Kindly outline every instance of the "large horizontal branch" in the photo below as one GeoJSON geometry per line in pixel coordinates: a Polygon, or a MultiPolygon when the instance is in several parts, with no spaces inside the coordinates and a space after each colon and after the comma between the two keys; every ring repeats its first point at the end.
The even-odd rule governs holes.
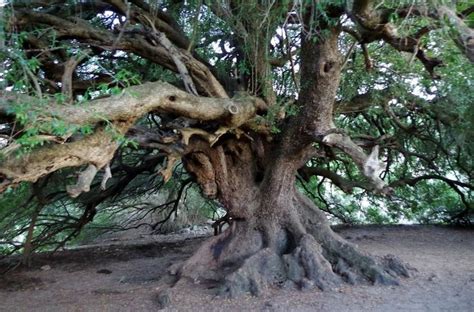
{"type": "Polygon", "coordinates": [[[60,169],[68,167],[77,167],[87,164],[91,164],[98,168],[102,168],[109,163],[118,147],[118,143],[114,140],[112,134],[102,129],[93,134],[75,142],[45,146],[21,157],[11,156],[4,160],[0,165],[0,184],[0,192],[3,192],[8,186],[17,184],[24,181],[31,182],[35,182],[40,178],[60,169]]]}
{"type": "Polygon", "coordinates": [[[265,105],[262,100],[251,96],[245,98],[239,97],[231,99],[210,98],[194,96],[181,90],[174,86],[165,82],[150,82],[124,89],[119,95],[94,100],[86,104],[74,105],[64,105],[53,103],[43,103],[37,106],[31,104],[42,102],[36,98],[11,93],[7,93],[0,98],[0,112],[6,113],[11,112],[13,107],[27,103],[31,106],[30,113],[40,117],[46,122],[53,118],[77,125],[94,124],[101,122],[118,120],[123,121],[134,120],[148,112],[154,111],[170,113],[202,121],[212,121],[221,120],[223,125],[236,128],[244,123],[254,116],[257,110],[265,105]]]}
{"type": "MultiPolygon", "coordinates": [[[[132,87],[123,90],[122,94],[92,101],[86,104],[74,105],[65,105],[53,104],[36,107],[32,106],[30,110],[33,115],[40,114],[42,120],[46,125],[51,119],[61,120],[68,124],[83,125],[87,124],[99,126],[98,130],[92,135],[76,139],[77,141],[60,144],[51,143],[21,157],[10,155],[0,164],[0,175],[3,179],[0,189],[0,193],[9,185],[25,181],[34,182],[39,178],[62,168],[81,166],[87,164],[92,164],[98,169],[103,168],[112,158],[118,145],[114,137],[118,133],[125,134],[135,122],[139,118],[149,112],[165,112],[203,121],[212,121],[228,129],[236,129],[254,117],[259,107],[265,104],[262,100],[251,96],[228,99],[208,98],[191,95],[167,83],[161,82],[155,82],[132,87]],[[105,122],[112,124],[114,131],[105,130],[101,125],[105,122]]],[[[13,94],[0,100],[0,111],[12,112],[10,107],[16,98],[13,94]]],[[[29,101],[35,100],[28,97],[29,101]]]]}

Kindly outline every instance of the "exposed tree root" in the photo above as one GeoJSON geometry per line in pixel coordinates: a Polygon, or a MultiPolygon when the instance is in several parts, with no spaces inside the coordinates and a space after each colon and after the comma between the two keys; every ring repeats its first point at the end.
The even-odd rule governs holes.
{"type": "Polygon", "coordinates": [[[323,213],[315,207],[310,200],[297,193],[295,199],[303,210],[306,217],[303,221],[309,233],[313,235],[322,246],[325,252],[325,256],[333,265],[334,270],[348,283],[355,284],[362,282],[365,280],[376,284],[391,285],[399,285],[398,276],[409,277],[407,266],[402,263],[392,255],[388,255],[382,258],[378,258],[364,253],[356,248],[356,246],[348,242],[332,231],[326,221],[323,213]]]}
{"type": "MultiPolygon", "coordinates": [[[[259,221],[235,221],[230,228],[220,235],[210,239],[189,259],[178,268],[174,268],[171,273],[176,274],[180,281],[189,280],[197,284],[204,284],[217,288],[219,294],[234,297],[247,293],[258,296],[263,293],[270,287],[280,287],[296,289],[311,289],[316,287],[322,290],[331,289],[345,282],[352,284],[367,283],[389,285],[397,285],[400,277],[409,277],[407,267],[393,256],[388,256],[381,258],[371,256],[360,251],[352,244],[344,240],[331,230],[318,211],[304,214],[309,220],[317,220],[317,222],[303,222],[306,232],[302,234],[289,230],[294,227],[282,225],[276,236],[276,246],[266,244],[266,233],[260,229],[259,221]]],[[[309,209],[309,203],[298,197],[299,207],[303,211],[309,209]]]]}

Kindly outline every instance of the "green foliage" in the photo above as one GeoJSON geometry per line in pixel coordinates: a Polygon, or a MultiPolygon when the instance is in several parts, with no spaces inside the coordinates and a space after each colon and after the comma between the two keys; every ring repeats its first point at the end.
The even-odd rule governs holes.
{"type": "MultiPolygon", "coordinates": [[[[51,135],[60,138],[66,139],[76,134],[87,135],[92,134],[94,130],[92,125],[86,124],[68,124],[59,118],[60,116],[51,118],[46,112],[47,106],[51,103],[55,103],[59,105],[72,105],[65,103],[67,99],[63,93],[55,93],[48,97],[44,97],[40,99],[33,98],[29,101],[18,102],[9,107],[8,112],[14,115],[19,125],[24,127],[21,132],[16,137],[15,142],[20,147],[14,152],[19,156],[30,152],[34,149],[48,143],[51,139],[51,135]]],[[[121,94],[122,88],[140,84],[141,80],[138,74],[125,68],[121,68],[115,73],[112,83],[106,83],[100,84],[95,88],[90,88],[80,99],[79,104],[84,103],[96,97],[121,94]]],[[[116,131],[113,125],[109,121],[104,119],[106,124],[106,128],[121,145],[136,148],[138,144],[116,131]]],[[[36,58],[25,60],[21,57],[22,50],[18,48],[18,52],[19,63],[23,69],[34,73],[38,70],[39,62],[36,58]]],[[[13,91],[26,91],[28,88],[28,83],[21,79],[14,84],[13,91]],[[18,84],[18,88],[14,86],[18,84]]],[[[7,71],[7,80],[16,80],[16,74],[20,69],[12,68],[7,71]]],[[[28,35],[25,33],[20,33],[17,38],[21,44],[22,37],[28,35]]],[[[96,60],[92,60],[87,66],[96,64],[96,60]]]]}
{"type": "Polygon", "coordinates": [[[34,209],[31,205],[26,205],[31,195],[31,189],[29,185],[24,182],[15,189],[9,187],[0,197],[0,255],[4,254],[8,254],[17,250],[20,248],[23,242],[21,238],[16,230],[28,227],[30,216],[34,209]]]}
{"type": "MultiPolygon", "coordinates": [[[[0,195],[0,236],[15,245],[0,243],[0,254],[20,250],[33,213],[41,208],[34,234],[38,250],[53,249],[69,239],[71,245],[90,240],[107,230],[117,230],[129,227],[130,215],[138,223],[150,213],[165,219],[173,208],[173,204],[159,206],[175,199],[176,193],[189,178],[180,165],[176,166],[173,178],[165,184],[156,172],[165,164],[164,160],[133,177],[128,175],[152,158],[160,156],[161,150],[138,150],[138,144],[117,131],[112,123],[104,118],[99,125],[66,123],[59,116],[47,117],[46,106],[53,102],[57,105],[80,105],[86,109],[90,100],[122,93],[123,89],[143,82],[161,80],[177,85],[181,83],[179,75],[140,55],[114,50],[113,46],[100,47],[63,37],[51,27],[27,27],[28,31],[8,32],[7,49],[0,49],[0,57],[3,61],[5,83],[12,91],[34,96],[35,100],[19,102],[8,108],[16,121],[12,142],[19,146],[15,153],[22,155],[51,142],[51,136],[58,140],[91,135],[100,125],[122,146],[112,167],[118,171],[108,183],[121,191],[97,203],[92,220],[80,233],[82,218],[87,217],[90,201],[101,196],[99,174],[90,193],[74,201],[65,196],[65,184],[74,184],[77,178],[71,169],[53,174],[42,192],[45,198],[52,198],[44,205],[32,196],[32,186],[23,184],[0,195]],[[53,53],[56,58],[52,64],[62,64],[68,57],[88,55],[76,70],[74,78],[80,81],[94,81],[86,91],[78,92],[71,103],[66,95],[48,85],[42,62],[45,53],[53,53]],[[46,49],[36,54],[28,45],[28,37],[35,35],[46,40],[46,49]]],[[[419,46],[425,49],[428,56],[441,58],[447,66],[435,68],[441,80],[434,80],[413,54],[396,52],[390,45],[377,41],[367,45],[368,54],[373,62],[372,70],[367,70],[364,54],[359,44],[355,44],[353,53],[348,53],[355,39],[346,34],[340,35],[339,46],[347,58],[336,101],[349,102],[356,96],[370,94],[370,105],[341,115],[336,106],[336,125],[344,130],[369,151],[368,141],[380,144],[382,151],[381,159],[390,166],[383,174],[384,181],[391,183],[424,175],[438,176],[472,184],[474,147],[474,95],[473,91],[474,68],[451,40],[453,30],[443,22],[438,29],[421,38],[419,46]],[[387,113],[388,109],[397,117],[399,124],[387,113]]],[[[275,134],[280,133],[287,119],[298,114],[297,95],[306,82],[305,77],[300,77],[300,56],[297,48],[301,41],[301,30],[290,22],[284,25],[290,1],[238,1],[229,19],[216,17],[208,7],[213,1],[194,0],[190,1],[161,1],[151,4],[156,9],[166,6],[168,15],[173,17],[189,39],[189,53],[211,65],[214,75],[235,80],[244,76],[249,78],[243,87],[250,92],[264,97],[269,95],[269,90],[256,89],[255,72],[268,60],[292,57],[282,66],[268,67],[268,75],[260,80],[270,79],[278,100],[265,115],[257,117],[257,123],[264,124],[275,134]],[[246,34],[234,32],[237,24],[257,32],[246,34]],[[256,45],[266,43],[258,55],[256,45]]],[[[359,182],[349,197],[328,179],[320,176],[298,181],[298,188],[307,195],[336,222],[355,223],[447,223],[460,222],[458,216],[472,206],[472,190],[458,185],[454,188],[441,179],[420,180],[415,186],[403,186],[395,189],[391,197],[381,197],[363,189],[367,182],[355,164],[339,151],[315,144],[318,149],[333,156],[312,159],[307,165],[327,169],[347,180],[359,182]]],[[[188,214],[182,225],[217,216],[220,208],[215,202],[203,199],[196,185],[185,187],[178,211],[188,214]]],[[[302,5],[316,3],[312,12],[295,12],[302,15],[310,13],[312,18],[308,32],[314,40],[323,40],[329,33],[324,27],[348,22],[330,17],[328,9],[349,3],[343,0],[331,1],[304,0],[302,5]]],[[[402,18],[395,13],[388,16],[400,36],[411,35],[433,22],[428,18],[402,18]]],[[[117,34],[125,24],[116,24],[120,16],[105,17],[97,14],[89,18],[92,27],[117,34]]],[[[413,4],[411,0],[378,2],[377,7],[391,9],[413,4]]],[[[163,131],[162,123],[149,117],[139,121],[141,126],[163,131]]],[[[456,3],[458,12],[466,9],[470,3],[461,1],[456,3]]],[[[127,32],[140,31],[140,25],[127,25],[127,32]]],[[[429,1],[432,6],[449,3],[445,1],[429,1]]],[[[466,21],[470,27],[474,25],[472,13],[466,21]]]]}

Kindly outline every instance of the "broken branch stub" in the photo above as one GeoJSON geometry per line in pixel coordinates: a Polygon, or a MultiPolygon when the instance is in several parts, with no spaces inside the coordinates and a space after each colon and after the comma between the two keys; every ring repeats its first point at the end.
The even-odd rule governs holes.
{"type": "Polygon", "coordinates": [[[90,190],[90,186],[92,182],[98,171],[97,167],[91,164],[86,168],[86,169],[79,174],[76,185],[71,186],[67,186],[66,189],[68,194],[73,198],[77,197],[83,192],[87,192],[90,190]]]}
{"type": "Polygon", "coordinates": [[[364,175],[371,183],[374,187],[376,191],[382,194],[387,194],[391,192],[386,186],[385,182],[379,176],[383,168],[383,164],[379,161],[379,146],[377,145],[374,147],[370,155],[366,155],[362,148],[352,141],[349,136],[338,133],[331,133],[323,137],[322,142],[327,145],[338,148],[352,158],[364,175]]]}

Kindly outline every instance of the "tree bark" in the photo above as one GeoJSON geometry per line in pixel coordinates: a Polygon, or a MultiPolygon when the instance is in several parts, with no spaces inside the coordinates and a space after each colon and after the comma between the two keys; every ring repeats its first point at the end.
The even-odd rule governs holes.
{"type": "MultiPolygon", "coordinates": [[[[181,157],[188,172],[194,175],[205,196],[218,199],[224,206],[232,223],[228,230],[206,242],[190,259],[171,270],[182,281],[189,279],[195,282],[217,284],[221,292],[233,296],[249,292],[256,295],[275,285],[287,287],[328,289],[342,282],[356,283],[365,282],[388,284],[396,284],[399,276],[409,276],[406,267],[393,257],[377,258],[362,253],[331,230],[322,212],[308,199],[298,192],[295,186],[295,174],[310,158],[316,144],[337,147],[352,158],[364,172],[367,155],[347,137],[337,133],[333,121],[334,103],[339,86],[342,64],[338,43],[341,27],[319,17],[309,8],[302,8],[303,13],[301,47],[301,89],[298,99],[298,115],[289,120],[279,136],[268,138],[249,130],[253,127],[243,127],[275,100],[266,55],[265,37],[257,33],[251,38],[256,45],[251,49],[250,56],[258,60],[252,63],[254,83],[253,92],[266,99],[267,103],[258,98],[236,96],[230,99],[209,68],[181,46],[172,49],[171,43],[176,44],[172,30],[161,27],[146,15],[142,16],[153,29],[164,32],[170,41],[153,40],[146,31],[122,31],[117,35],[104,29],[95,29],[84,20],[75,19],[76,23],[45,13],[30,11],[17,11],[16,18],[19,26],[40,22],[55,28],[59,38],[73,38],[79,41],[134,53],[187,77],[188,86],[194,83],[200,94],[215,98],[196,97],[163,83],[149,83],[130,88],[119,95],[106,99],[97,99],[85,107],[77,105],[51,106],[44,117],[49,121],[55,116],[61,116],[61,120],[74,125],[94,125],[95,134],[41,148],[32,154],[18,158],[8,155],[0,167],[0,190],[23,181],[34,181],[47,174],[65,167],[89,165],[78,181],[75,194],[87,190],[94,173],[109,163],[118,147],[111,133],[106,132],[102,121],[106,120],[117,128],[117,132],[124,135],[139,118],[150,112],[172,114],[211,124],[213,133],[207,133],[206,127],[180,129],[182,142],[173,141],[182,151],[169,153],[164,176],[169,178],[174,159],[181,157]]],[[[370,1],[356,1],[353,9],[364,15],[358,23],[371,31],[370,1]]],[[[364,43],[383,38],[400,50],[414,52],[415,45],[401,44],[390,32],[380,33],[376,37],[365,39],[364,43]]],[[[327,19],[334,18],[335,23],[345,11],[337,7],[328,9],[327,19]]],[[[8,115],[8,101],[0,101],[0,113],[8,115]]],[[[117,1],[108,1],[121,12],[127,11],[117,1]]]]}
{"type": "Polygon", "coordinates": [[[231,226],[223,233],[210,239],[189,259],[181,265],[173,267],[170,272],[178,277],[178,282],[190,281],[205,284],[210,287],[217,287],[219,293],[233,297],[246,293],[258,296],[270,287],[286,287],[300,289],[308,289],[316,287],[322,290],[332,288],[344,282],[353,284],[362,283],[397,284],[399,276],[409,276],[408,272],[404,265],[391,256],[380,258],[372,257],[357,250],[355,246],[346,241],[333,232],[327,223],[325,215],[308,199],[298,192],[295,187],[295,164],[281,159],[258,157],[257,149],[263,148],[271,149],[275,147],[263,142],[257,137],[251,141],[230,139],[213,148],[201,148],[186,156],[185,163],[188,170],[195,175],[202,187],[205,195],[216,197],[224,204],[232,221],[231,226]]]}
{"type": "Polygon", "coordinates": [[[200,148],[189,153],[185,158],[185,164],[189,172],[193,173],[201,186],[205,195],[218,198],[226,208],[233,223],[224,233],[209,240],[188,260],[178,268],[174,267],[170,272],[179,276],[179,281],[190,280],[196,283],[207,283],[219,286],[220,293],[233,296],[245,293],[259,295],[269,287],[278,286],[302,289],[317,287],[324,290],[345,282],[353,284],[364,282],[387,284],[397,284],[399,276],[409,276],[408,271],[404,265],[392,256],[377,258],[365,254],[333,232],[329,226],[323,213],[308,199],[298,192],[295,186],[296,171],[309,160],[315,139],[324,144],[323,138],[333,129],[333,107],[338,87],[342,61],[337,48],[338,28],[325,34],[303,34],[301,63],[305,84],[302,84],[299,100],[300,110],[299,115],[289,122],[281,137],[269,142],[257,135],[250,138],[221,140],[218,146],[200,148]]]}

